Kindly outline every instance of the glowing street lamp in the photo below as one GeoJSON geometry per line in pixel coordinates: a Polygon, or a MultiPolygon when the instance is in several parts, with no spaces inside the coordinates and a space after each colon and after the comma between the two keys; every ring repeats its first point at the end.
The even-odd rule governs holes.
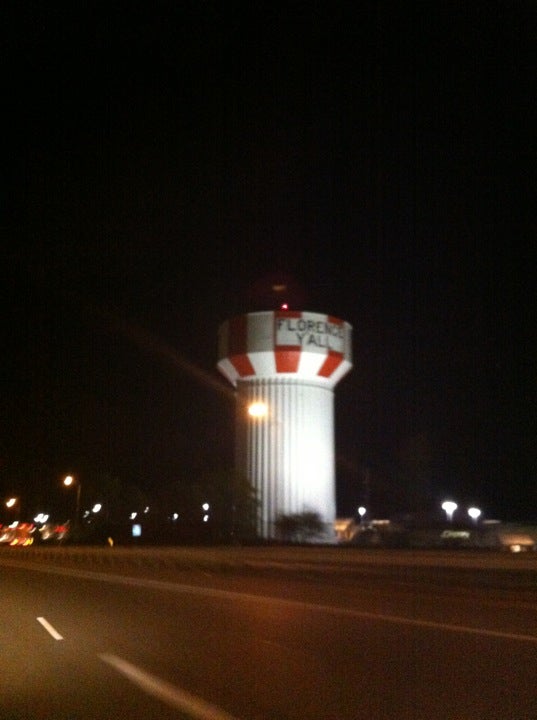
{"type": "Polygon", "coordinates": [[[458,507],[457,503],[450,501],[446,501],[442,503],[442,508],[446,513],[446,515],[450,523],[452,522],[454,513],[458,507]]]}
{"type": "Polygon", "coordinates": [[[20,498],[12,496],[6,499],[4,503],[6,508],[11,511],[16,510],[16,519],[20,520],[21,509],[21,505],[20,498]]]}
{"type": "Polygon", "coordinates": [[[360,517],[360,522],[362,522],[365,515],[366,515],[367,509],[363,506],[359,506],[357,510],[360,517]]]}
{"type": "Polygon", "coordinates": [[[80,511],[81,491],[81,483],[79,480],[75,481],[74,477],[68,474],[63,481],[63,485],[66,487],[70,487],[76,484],[77,490],[76,495],[75,518],[75,524],[78,524],[79,520],[80,511]]]}
{"type": "Polygon", "coordinates": [[[251,417],[255,418],[259,418],[266,417],[268,413],[268,407],[266,403],[259,401],[251,403],[248,407],[248,413],[251,417]]]}
{"type": "Polygon", "coordinates": [[[477,525],[480,516],[481,516],[482,512],[479,508],[475,507],[470,507],[467,512],[470,517],[474,522],[477,525]]]}

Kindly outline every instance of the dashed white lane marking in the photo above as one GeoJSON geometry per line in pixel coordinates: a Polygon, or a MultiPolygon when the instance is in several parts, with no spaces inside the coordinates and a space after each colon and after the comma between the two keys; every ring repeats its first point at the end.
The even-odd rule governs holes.
{"type": "Polygon", "coordinates": [[[63,636],[59,633],[56,630],[44,617],[37,617],[37,620],[47,631],[55,640],[63,640],[63,636]]]}
{"type": "Polygon", "coordinates": [[[147,693],[152,696],[159,699],[175,709],[188,714],[197,720],[236,720],[238,719],[217,707],[192,694],[173,685],[151,674],[112,654],[100,654],[100,659],[114,668],[147,693]]]}

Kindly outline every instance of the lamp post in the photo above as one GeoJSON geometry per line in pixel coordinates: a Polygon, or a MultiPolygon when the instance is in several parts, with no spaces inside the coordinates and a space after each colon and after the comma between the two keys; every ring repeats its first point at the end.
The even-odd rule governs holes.
{"type": "Polygon", "coordinates": [[[63,486],[70,487],[76,484],[76,496],[75,519],[75,525],[78,525],[79,521],[80,510],[81,492],[81,483],[79,480],[75,481],[74,477],[68,474],[63,481],[63,486]]]}
{"type": "MultiPolygon", "coordinates": [[[[259,504],[254,513],[254,526],[261,537],[277,537],[276,522],[279,515],[287,515],[293,512],[288,498],[286,502],[283,485],[286,472],[286,457],[284,447],[285,443],[282,417],[274,398],[268,393],[256,393],[256,398],[247,404],[247,435],[241,438],[245,444],[241,453],[247,464],[247,476],[253,487],[259,504]]],[[[232,526],[235,527],[235,517],[232,517],[232,526]]]]}
{"type": "Polygon", "coordinates": [[[446,516],[451,524],[453,520],[453,513],[457,510],[458,506],[456,502],[450,501],[446,501],[441,505],[442,509],[446,512],[446,516]]]}
{"type": "Polygon", "coordinates": [[[17,509],[18,513],[17,519],[20,520],[20,501],[18,497],[9,497],[5,502],[5,506],[10,510],[14,509],[15,508],[17,509]]]}

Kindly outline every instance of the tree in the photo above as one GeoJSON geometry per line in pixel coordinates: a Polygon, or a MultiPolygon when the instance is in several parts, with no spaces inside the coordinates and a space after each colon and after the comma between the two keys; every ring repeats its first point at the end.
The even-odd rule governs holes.
{"type": "Polygon", "coordinates": [[[103,505],[103,515],[108,522],[117,523],[126,522],[133,512],[142,513],[148,502],[144,493],[134,484],[123,480],[109,472],[100,472],[90,476],[84,481],[83,494],[85,498],[85,503],[91,505],[99,500],[103,505]]]}
{"type": "Polygon", "coordinates": [[[253,540],[256,535],[256,522],[258,503],[256,493],[250,481],[244,476],[232,469],[220,468],[201,475],[191,487],[190,492],[190,513],[200,513],[203,504],[209,504],[207,530],[213,540],[236,541],[244,541],[253,540]]]}
{"type": "Polygon", "coordinates": [[[286,542],[306,543],[322,536],[325,530],[325,526],[319,514],[313,511],[305,511],[301,513],[291,514],[279,514],[275,522],[275,526],[280,539],[286,542]]]}

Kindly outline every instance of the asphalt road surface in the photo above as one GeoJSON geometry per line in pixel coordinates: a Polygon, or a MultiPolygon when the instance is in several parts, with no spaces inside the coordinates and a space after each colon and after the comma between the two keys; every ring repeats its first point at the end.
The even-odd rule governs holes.
{"type": "Polygon", "coordinates": [[[305,579],[289,573],[284,577],[188,570],[150,573],[113,569],[106,572],[41,564],[30,568],[12,557],[0,557],[0,716],[1,720],[152,719],[186,718],[200,720],[384,720],[535,720],[537,716],[537,591],[530,589],[470,588],[450,577],[449,583],[435,582],[438,570],[416,580],[395,572],[392,578],[367,576],[348,579],[323,574],[305,579]]]}

